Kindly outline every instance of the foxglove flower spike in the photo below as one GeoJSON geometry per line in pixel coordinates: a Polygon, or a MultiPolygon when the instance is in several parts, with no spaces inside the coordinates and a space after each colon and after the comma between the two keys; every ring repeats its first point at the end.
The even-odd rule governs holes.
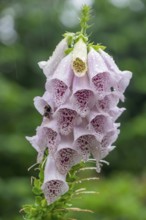
{"type": "Polygon", "coordinates": [[[117,139],[120,132],[120,123],[116,123],[116,121],[126,108],[118,108],[118,103],[124,100],[124,93],[131,79],[132,75],[131,71],[121,71],[118,67],[113,58],[104,51],[102,46],[89,43],[86,31],[88,26],[86,22],[89,16],[89,8],[84,5],[82,12],[81,27],[81,31],[76,33],[68,33],[64,35],[65,37],[57,46],[52,56],[48,61],[39,62],[40,67],[46,76],[46,82],[44,95],[42,97],[38,96],[34,98],[34,104],[39,113],[43,116],[42,123],[36,130],[36,135],[32,137],[26,137],[38,153],[38,162],[42,161],[43,157],[47,157],[47,161],[44,173],[44,182],[42,186],[43,193],[49,205],[57,200],[63,194],[68,191],[68,185],[66,182],[66,175],[82,161],[89,161],[91,155],[96,161],[97,172],[100,172],[102,159],[106,157],[114,148],[113,144],[117,139]]]}

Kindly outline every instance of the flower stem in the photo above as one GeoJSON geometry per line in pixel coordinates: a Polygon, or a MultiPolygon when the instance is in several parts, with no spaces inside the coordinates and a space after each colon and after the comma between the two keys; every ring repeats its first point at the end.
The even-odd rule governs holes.
{"type": "Polygon", "coordinates": [[[87,5],[83,5],[81,12],[80,24],[81,28],[81,34],[84,34],[82,35],[87,36],[86,30],[91,26],[89,25],[88,24],[89,19],[90,21],[91,13],[91,8],[87,5]]]}

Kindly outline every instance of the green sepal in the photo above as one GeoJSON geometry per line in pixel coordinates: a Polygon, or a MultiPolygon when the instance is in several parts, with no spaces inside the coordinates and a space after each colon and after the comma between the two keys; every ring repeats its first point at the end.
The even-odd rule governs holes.
{"type": "Polygon", "coordinates": [[[68,47],[73,47],[74,41],[74,39],[75,33],[70,32],[66,32],[63,36],[67,39],[68,47]]]}
{"type": "Polygon", "coordinates": [[[64,51],[65,55],[67,55],[73,51],[73,48],[69,48],[64,51]]]}
{"type": "Polygon", "coordinates": [[[95,44],[91,43],[88,45],[88,48],[89,52],[91,48],[92,48],[97,51],[100,49],[105,50],[106,48],[106,46],[99,44],[93,45],[95,44]]]}
{"type": "Polygon", "coordinates": [[[40,180],[35,178],[34,181],[32,191],[35,195],[41,195],[42,193],[41,186],[42,184],[40,180]]]}

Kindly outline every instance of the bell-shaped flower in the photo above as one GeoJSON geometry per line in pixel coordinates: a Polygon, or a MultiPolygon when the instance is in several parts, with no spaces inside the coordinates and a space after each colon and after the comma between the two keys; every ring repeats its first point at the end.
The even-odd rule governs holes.
{"type": "Polygon", "coordinates": [[[87,74],[80,78],[76,76],[74,76],[73,83],[73,94],[72,99],[74,107],[77,112],[81,117],[85,117],[87,116],[94,105],[95,103],[95,99],[94,92],[93,92],[91,87],[89,83],[88,75],[87,74]]]}
{"type": "Polygon", "coordinates": [[[65,37],[64,39],[60,41],[60,42],[56,47],[56,48],[53,53],[51,57],[50,57],[48,61],[40,61],[38,64],[41,69],[43,69],[43,71],[47,78],[50,78],[53,74],[58,65],[65,55],[65,51],[68,47],[67,43],[67,39],[65,37]]]}
{"type": "Polygon", "coordinates": [[[47,134],[46,132],[47,137],[45,137],[45,135],[41,138],[45,138],[43,139],[46,140],[46,145],[49,150],[49,153],[52,155],[54,155],[57,150],[57,147],[61,140],[60,135],[58,129],[57,121],[56,120],[52,120],[44,119],[43,124],[43,129],[47,129],[47,134]]]}
{"type": "Polygon", "coordinates": [[[101,49],[99,49],[99,52],[107,66],[107,69],[108,67],[109,71],[112,71],[113,75],[114,73],[117,80],[117,85],[115,86],[115,90],[121,93],[124,93],[125,91],[125,90],[129,84],[131,77],[132,79],[132,74],[131,72],[126,70],[127,71],[121,71],[116,64],[112,57],[107,53],[101,49]]]}
{"type": "Polygon", "coordinates": [[[75,44],[73,49],[72,58],[72,66],[74,73],[77,77],[81,77],[85,75],[87,71],[87,46],[85,42],[84,42],[82,38],[80,38],[75,44]]]}
{"type": "Polygon", "coordinates": [[[46,90],[52,94],[54,102],[55,102],[56,107],[57,107],[63,104],[66,100],[70,94],[70,89],[72,82],[73,76],[73,72],[71,68],[71,60],[72,56],[71,53],[70,53],[62,59],[53,75],[51,79],[49,79],[46,83],[46,90]]]}
{"type": "Polygon", "coordinates": [[[69,188],[68,185],[65,180],[66,176],[66,175],[59,174],[61,173],[57,170],[54,159],[50,156],[48,156],[47,161],[45,166],[44,177],[44,182],[42,186],[42,189],[44,193],[46,199],[48,203],[49,204],[53,203],[56,200],[62,195],[66,193],[67,192],[69,188]]]}
{"type": "Polygon", "coordinates": [[[58,170],[61,174],[67,174],[67,173],[71,168],[71,167],[80,162],[81,158],[78,152],[73,147],[73,138],[70,134],[68,137],[62,137],[60,144],[58,146],[57,151],[55,155],[55,160],[56,166],[58,170]]]}
{"type": "Polygon", "coordinates": [[[110,92],[114,86],[115,82],[115,79],[113,75],[111,75],[104,61],[99,53],[93,49],[91,49],[88,54],[88,71],[90,82],[94,89],[100,94],[107,93],[105,92],[110,92]]]}
{"type": "Polygon", "coordinates": [[[58,131],[57,122],[53,120],[51,121],[47,119],[44,119],[41,125],[42,126],[37,127],[36,131],[36,135],[32,137],[26,137],[26,138],[36,150],[38,153],[38,162],[40,162],[42,158],[40,157],[43,156],[45,149],[48,148],[51,155],[54,155],[55,151],[56,153],[58,143],[60,142],[60,136],[58,131]]]}
{"type": "Polygon", "coordinates": [[[98,113],[94,111],[93,110],[89,116],[89,129],[90,129],[94,132],[96,132],[96,136],[99,141],[100,142],[105,134],[107,132],[113,128],[113,121],[112,119],[108,114],[104,113],[98,113]]]}
{"type": "Polygon", "coordinates": [[[87,125],[84,123],[79,126],[75,126],[74,129],[74,141],[73,145],[74,149],[76,149],[81,156],[84,161],[87,161],[89,159],[91,151],[92,151],[92,148],[95,148],[99,146],[100,144],[100,142],[96,140],[96,135],[88,129],[87,130],[87,125]]]}
{"type": "Polygon", "coordinates": [[[64,105],[63,105],[59,108],[58,109],[55,114],[56,119],[58,124],[59,131],[62,135],[66,135],[66,136],[70,134],[72,132],[73,128],[76,123],[78,118],[77,116],[77,112],[74,110],[72,105],[70,104],[66,104],[64,105]]]}

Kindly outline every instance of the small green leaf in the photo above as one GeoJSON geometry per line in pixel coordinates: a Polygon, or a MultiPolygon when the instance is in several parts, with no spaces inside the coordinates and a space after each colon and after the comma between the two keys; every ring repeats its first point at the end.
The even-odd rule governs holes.
{"type": "Polygon", "coordinates": [[[42,194],[42,190],[36,187],[33,187],[32,192],[36,195],[41,195],[42,194]]]}
{"type": "Polygon", "coordinates": [[[100,44],[95,45],[92,43],[91,42],[88,46],[89,51],[91,47],[92,48],[97,51],[100,49],[105,50],[106,48],[107,47],[100,44]]]}
{"type": "Polygon", "coordinates": [[[69,48],[65,50],[65,54],[68,55],[73,49],[74,48],[69,48]]]}

